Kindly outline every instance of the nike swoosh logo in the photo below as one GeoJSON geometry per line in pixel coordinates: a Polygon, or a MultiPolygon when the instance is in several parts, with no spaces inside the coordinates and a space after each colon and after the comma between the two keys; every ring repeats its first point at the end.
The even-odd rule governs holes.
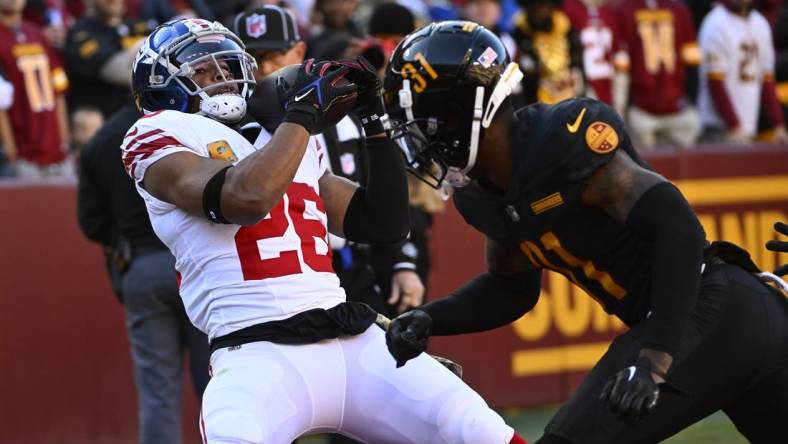
{"type": "Polygon", "coordinates": [[[311,93],[314,89],[315,88],[311,88],[303,94],[299,96],[300,95],[296,95],[294,99],[296,102],[299,101],[311,93]]]}
{"type": "Polygon", "coordinates": [[[567,130],[571,133],[576,133],[578,129],[586,111],[586,108],[583,108],[574,123],[571,125],[567,123],[566,126],[567,126],[567,130]]]}
{"type": "Polygon", "coordinates": [[[627,381],[632,381],[633,378],[636,372],[636,368],[633,366],[631,366],[626,369],[629,371],[629,376],[627,381]]]}

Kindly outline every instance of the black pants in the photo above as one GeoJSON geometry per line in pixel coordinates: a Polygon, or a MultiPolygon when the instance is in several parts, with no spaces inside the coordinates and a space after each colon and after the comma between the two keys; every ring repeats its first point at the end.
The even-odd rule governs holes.
{"type": "Polygon", "coordinates": [[[722,409],[746,438],[754,443],[788,443],[788,300],[775,290],[760,283],[756,277],[736,266],[723,264],[709,267],[703,275],[698,301],[691,317],[691,324],[683,340],[687,356],[679,355],[667,381],[687,393],[682,395],[662,391],[656,409],[634,426],[623,423],[598,401],[603,386],[610,376],[634,362],[641,348],[645,329],[650,328],[648,319],[617,338],[570,399],[561,408],[546,427],[545,435],[538,443],[612,444],[617,443],[656,443],[665,439],[714,412],[722,409]]]}

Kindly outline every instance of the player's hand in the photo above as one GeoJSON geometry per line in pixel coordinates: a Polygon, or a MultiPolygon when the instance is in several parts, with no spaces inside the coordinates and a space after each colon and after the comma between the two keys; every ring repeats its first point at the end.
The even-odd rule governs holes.
{"type": "Polygon", "coordinates": [[[395,272],[392,277],[390,297],[387,303],[392,306],[396,304],[397,308],[397,313],[400,314],[423,304],[424,286],[418,274],[412,270],[406,269],[395,272]]]}
{"type": "Polygon", "coordinates": [[[738,127],[729,131],[727,135],[726,141],[733,144],[739,145],[748,144],[752,142],[750,137],[744,133],[743,128],[738,127]]]}
{"type": "Polygon", "coordinates": [[[285,91],[284,83],[279,83],[280,95],[286,99],[284,122],[289,122],[301,125],[311,134],[316,134],[320,132],[322,117],[336,100],[356,91],[357,87],[354,83],[343,86],[336,85],[337,81],[346,75],[350,69],[333,62],[326,61],[317,63],[311,58],[302,63],[292,87],[285,91]]]}
{"type": "Polygon", "coordinates": [[[657,404],[660,392],[659,386],[652,376],[652,366],[650,360],[645,357],[640,357],[634,365],[621,370],[611,377],[604,387],[600,396],[600,401],[607,404],[612,411],[618,415],[621,420],[631,423],[639,420],[653,410],[657,404]]]}
{"type": "Polygon", "coordinates": [[[364,57],[360,56],[353,60],[346,60],[339,62],[350,69],[346,77],[358,86],[358,96],[353,112],[361,119],[367,136],[382,133],[384,130],[380,119],[385,113],[381,94],[382,88],[381,82],[376,70],[364,57]]]}
{"type": "Polygon", "coordinates": [[[780,144],[788,144],[788,133],[784,126],[778,126],[774,128],[772,142],[780,144]]]}
{"type": "Polygon", "coordinates": [[[386,333],[386,343],[389,351],[396,361],[398,367],[403,366],[407,361],[416,357],[426,350],[426,343],[431,331],[432,320],[429,314],[419,308],[405,313],[392,320],[386,333]]]}
{"type": "MultiPolygon", "coordinates": [[[[772,251],[779,252],[788,253],[788,241],[771,240],[766,243],[766,248],[772,251]]],[[[788,236],[788,224],[781,222],[776,222],[774,225],[774,230],[783,235],[788,236]]],[[[775,275],[782,276],[788,274],[788,263],[778,267],[774,272],[775,275]]]]}

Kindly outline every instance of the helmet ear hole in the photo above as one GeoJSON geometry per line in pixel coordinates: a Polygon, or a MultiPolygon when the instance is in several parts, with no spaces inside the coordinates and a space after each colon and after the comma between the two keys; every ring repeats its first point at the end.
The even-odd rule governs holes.
{"type": "Polygon", "coordinates": [[[177,78],[184,86],[190,93],[195,93],[197,92],[199,88],[195,82],[189,78],[184,76],[178,76],[177,78]]]}

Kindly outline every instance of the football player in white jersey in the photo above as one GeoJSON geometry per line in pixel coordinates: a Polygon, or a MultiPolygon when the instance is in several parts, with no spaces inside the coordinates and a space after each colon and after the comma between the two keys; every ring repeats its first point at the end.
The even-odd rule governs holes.
{"type": "Polygon", "coordinates": [[[332,269],[326,231],[365,243],[392,243],[402,240],[407,232],[407,193],[402,158],[377,118],[382,114],[378,79],[364,62],[304,62],[293,85],[286,92],[285,118],[268,141],[259,138],[253,146],[236,130],[254,82],[250,71],[255,65],[238,38],[220,24],[197,19],[184,19],[162,25],[143,43],[133,68],[133,87],[136,103],[146,114],[129,131],[123,143],[123,161],[147,206],[155,232],[175,255],[182,299],[192,323],[208,334],[213,352],[211,358],[212,377],[203,398],[200,426],[205,443],[288,443],[300,436],[332,430],[368,443],[525,443],[470,387],[433,359],[424,355],[399,369],[385,347],[384,331],[375,324],[376,313],[363,304],[347,302],[332,269]],[[347,95],[358,91],[355,110],[365,123],[370,174],[365,186],[356,185],[327,173],[324,150],[310,138],[347,95]],[[339,82],[344,76],[354,83],[339,82]]]}
{"type": "Polygon", "coordinates": [[[760,109],[765,111],[774,130],[773,140],[783,143],[788,142],[781,107],[776,95],[774,75],[775,63],[775,53],[769,23],[762,14],[752,9],[752,0],[724,0],[716,5],[703,20],[699,33],[699,42],[703,56],[700,71],[700,89],[698,103],[702,129],[701,140],[707,142],[749,143],[756,135],[760,109]]]}

